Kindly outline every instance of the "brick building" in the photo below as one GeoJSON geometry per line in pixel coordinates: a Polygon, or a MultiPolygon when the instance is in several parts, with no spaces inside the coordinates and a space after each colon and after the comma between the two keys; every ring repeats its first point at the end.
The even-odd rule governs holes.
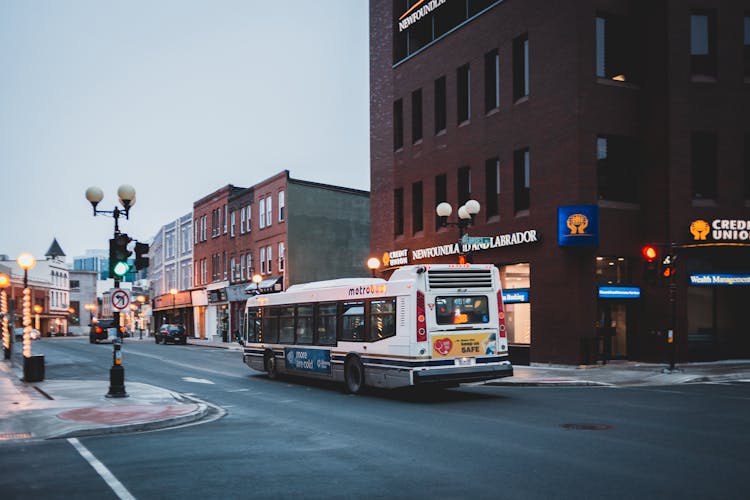
{"type": "Polygon", "coordinates": [[[456,209],[472,198],[482,206],[468,232],[478,239],[469,258],[499,265],[504,283],[514,361],[585,363],[604,357],[655,361],[722,358],[750,356],[750,330],[741,317],[741,305],[750,302],[750,72],[750,1],[718,0],[646,2],[635,0],[544,1],[540,0],[370,0],[371,115],[371,178],[372,252],[393,263],[453,262],[457,260],[459,229],[441,226],[434,207],[445,201],[454,207],[449,222],[456,222],[456,209]],[[651,242],[657,247],[656,271],[677,272],[650,282],[650,265],[642,261],[641,248],[651,242]]]}
{"type": "Polygon", "coordinates": [[[365,263],[369,254],[369,192],[290,178],[288,171],[283,171],[248,188],[227,185],[196,201],[193,208],[194,245],[193,252],[194,290],[179,292],[177,296],[184,306],[192,306],[195,336],[203,338],[218,337],[229,340],[242,328],[242,311],[249,294],[281,291],[294,284],[346,276],[367,276],[365,263]]]}

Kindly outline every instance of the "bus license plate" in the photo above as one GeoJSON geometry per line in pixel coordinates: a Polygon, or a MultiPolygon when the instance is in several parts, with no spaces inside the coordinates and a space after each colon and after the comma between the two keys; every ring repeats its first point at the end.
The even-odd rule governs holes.
{"type": "Polygon", "coordinates": [[[474,365],[476,361],[475,358],[463,357],[459,358],[455,358],[455,365],[458,366],[469,366],[474,365]]]}

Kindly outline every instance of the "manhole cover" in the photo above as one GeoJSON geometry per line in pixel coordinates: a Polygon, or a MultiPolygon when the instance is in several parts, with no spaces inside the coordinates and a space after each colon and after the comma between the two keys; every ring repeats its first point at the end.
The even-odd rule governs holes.
{"type": "Polygon", "coordinates": [[[563,424],[560,424],[560,427],[571,430],[609,430],[613,428],[613,426],[606,424],[601,424],[579,423],[567,423],[563,424]]]}

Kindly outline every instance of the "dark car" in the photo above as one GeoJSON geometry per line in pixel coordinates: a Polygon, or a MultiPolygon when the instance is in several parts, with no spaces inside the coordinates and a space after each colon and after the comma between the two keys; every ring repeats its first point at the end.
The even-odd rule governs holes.
{"type": "Polygon", "coordinates": [[[184,326],[176,324],[163,324],[155,335],[155,341],[158,345],[161,341],[166,344],[168,342],[186,344],[187,342],[187,334],[184,326]]]}

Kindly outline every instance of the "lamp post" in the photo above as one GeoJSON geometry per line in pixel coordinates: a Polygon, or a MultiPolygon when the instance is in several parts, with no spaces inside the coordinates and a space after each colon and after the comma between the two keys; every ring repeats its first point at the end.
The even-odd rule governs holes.
{"type": "Polygon", "coordinates": [[[172,314],[172,323],[177,323],[176,318],[175,306],[176,302],[175,302],[178,291],[176,288],[171,288],[169,292],[172,296],[173,301],[172,314]]]}
{"type": "MultiPolygon", "coordinates": [[[[104,196],[101,188],[94,186],[89,187],[85,193],[86,199],[91,203],[94,216],[101,215],[107,215],[114,218],[114,235],[110,243],[110,260],[112,256],[112,246],[121,234],[119,228],[119,218],[124,215],[125,219],[129,219],[129,212],[135,203],[136,197],[135,187],[124,183],[117,190],[118,199],[124,210],[120,210],[116,205],[111,211],[97,209],[97,205],[101,202],[104,196]]],[[[124,384],[124,370],[120,351],[121,347],[119,341],[115,341],[113,345],[113,364],[110,370],[110,388],[107,397],[127,397],[124,384]]],[[[115,310],[113,314],[113,325],[119,329],[120,324],[119,311],[115,310]]],[[[119,289],[120,275],[109,276],[114,279],[114,288],[119,289]]],[[[112,269],[112,262],[109,267],[112,269]]],[[[128,240],[127,235],[123,235],[128,240]]]]}
{"type": "Polygon", "coordinates": [[[451,225],[459,227],[458,251],[459,257],[459,262],[463,264],[471,260],[470,255],[468,259],[463,250],[463,240],[466,228],[474,224],[474,217],[480,210],[480,205],[478,201],[471,199],[458,209],[458,220],[454,222],[448,222],[447,218],[451,215],[453,208],[448,202],[442,202],[436,206],[436,212],[439,217],[441,227],[445,227],[451,225]]]}
{"type": "Polygon", "coordinates": [[[371,271],[372,277],[374,278],[376,274],[377,269],[380,267],[380,260],[375,257],[371,257],[367,262],[367,266],[371,271]]]}
{"type": "Polygon", "coordinates": [[[31,254],[23,253],[17,258],[17,262],[20,268],[24,270],[23,285],[23,346],[22,351],[24,363],[24,380],[27,382],[34,382],[44,380],[44,357],[40,356],[32,357],[31,348],[31,312],[32,308],[31,303],[31,291],[28,285],[28,271],[34,267],[36,263],[35,259],[31,254]]]}
{"type": "Polygon", "coordinates": [[[8,303],[6,290],[10,285],[10,277],[4,273],[0,273],[0,318],[2,334],[2,339],[4,354],[4,359],[10,359],[11,355],[12,342],[10,328],[9,330],[8,309],[8,303]]]}

